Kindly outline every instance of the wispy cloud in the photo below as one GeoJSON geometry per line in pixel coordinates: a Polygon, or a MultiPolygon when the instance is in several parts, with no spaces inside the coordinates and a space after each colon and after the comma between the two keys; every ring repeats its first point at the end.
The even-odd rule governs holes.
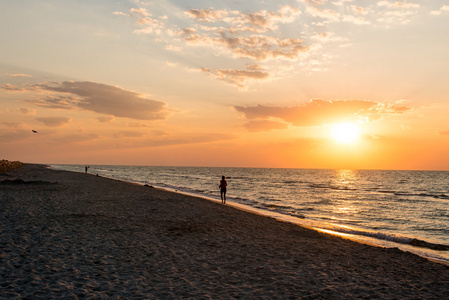
{"type": "Polygon", "coordinates": [[[99,135],[91,133],[80,133],[78,134],[72,134],[57,138],[54,139],[56,143],[61,144],[67,144],[80,143],[87,142],[98,139],[101,137],[99,135]]]}
{"type": "Polygon", "coordinates": [[[150,127],[146,124],[142,123],[128,123],[129,128],[130,127],[137,128],[143,128],[150,127]]]}
{"type": "Polygon", "coordinates": [[[355,121],[361,119],[375,120],[390,114],[403,113],[411,108],[403,106],[387,105],[375,101],[357,100],[346,100],[328,101],[316,99],[303,105],[292,107],[287,107],[265,106],[261,105],[248,107],[238,106],[234,108],[245,115],[246,119],[256,119],[267,120],[271,118],[278,118],[295,126],[303,127],[318,126],[339,122],[350,121],[355,121]]]}
{"type": "Polygon", "coordinates": [[[210,74],[213,77],[221,80],[229,84],[237,86],[242,89],[244,89],[247,87],[247,83],[252,81],[266,79],[270,78],[270,73],[265,71],[258,65],[248,65],[246,70],[225,69],[220,69],[213,71],[209,69],[205,68],[200,69],[200,71],[210,74]]]}
{"type": "Polygon", "coordinates": [[[50,127],[59,127],[67,124],[70,123],[71,119],[72,118],[64,117],[39,117],[35,119],[41,122],[50,127]]]}
{"type": "Polygon", "coordinates": [[[313,6],[309,6],[308,8],[307,6],[306,12],[310,15],[314,17],[318,17],[327,20],[337,22],[340,18],[340,13],[337,12],[331,9],[322,9],[318,7],[313,6]]]}
{"type": "Polygon", "coordinates": [[[282,122],[271,120],[252,120],[242,125],[249,131],[254,132],[269,131],[277,129],[284,129],[289,128],[287,124],[282,122]]]}
{"type": "Polygon", "coordinates": [[[137,18],[137,22],[143,26],[143,28],[141,29],[135,30],[134,33],[139,34],[146,34],[151,33],[160,34],[165,27],[165,25],[163,21],[153,18],[152,19],[152,14],[145,8],[133,8],[129,11],[131,16],[136,16],[137,18]]]}
{"type": "Polygon", "coordinates": [[[20,107],[19,112],[26,115],[34,115],[36,114],[36,110],[28,108],[21,108],[20,107]]]}
{"type": "Polygon", "coordinates": [[[8,84],[4,84],[0,86],[0,90],[16,92],[22,91],[25,89],[14,85],[8,84]]]}
{"type": "Polygon", "coordinates": [[[378,1],[377,6],[381,9],[378,13],[379,17],[377,18],[377,22],[381,24],[385,24],[388,26],[399,24],[406,24],[412,21],[410,17],[416,15],[420,6],[419,4],[409,2],[405,1],[378,1]]]}
{"type": "Polygon", "coordinates": [[[3,122],[1,123],[7,127],[12,128],[23,128],[23,126],[24,124],[20,122],[3,122]]]}
{"type": "Polygon", "coordinates": [[[440,134],[443,135],[449,136],[449,130],[445,130],[447,131],[441,131],[440,134]]]}
{"type": "Polygon", "coordinates": [[[192,135],[184,135],[181,137],[173,137],[153,138],[145,140],[139,140],[134,143],[133,147],[159,147],[179,145],[199,144],[206,143],[211,143],[230,140],[236,138],[236,136],[231,134],[220,134],[212,133],[214,134],[192,135]]]}
{"type": "Polygon", "coordinates": [[[388,1],[382,0],[384,1],[380,1],[376,4],[380,7],[386,7],[396,9],[401,9],[418,8],[421,6],[418,4],[412,3],[405,1],[397,1],[391,2],[393,1],[388,1]]]}
{"type": "Polygon", "coordinates": [[[111,116],[104,116],[96,118],[99,122],[104,123],[109,123],[113,121],[115,119],[111,116]]]}
{"type": "Polygon", "coordinates": [[[199,9],[192,9],[185,12],[186,15],[195,19],[196,19],[201,22],[213,22],[218,20],[222,20],[222,19],[230,14],[227,10],[219,10],[199,9]]]}
{"type": "Polygon", "coordinates": [[[444,5],[438,10],[436,10],[429,12],[433,15],[440,15],[445,12],[448,13],[449,11],[449,5],[444,5]]]}
{"type": "Polygon", "coordinates": [[[145,136],[145,133],[138,131],[133,131],[129,130],[127,131],[121,131],[115,134],[114,135],[115,138],[134,138],[141,137],[145,136]]]}
{"type": "Polygon", "coordinates": [[[29,74],[25,74],[21,73],[22,74],[11,74],[12,77],[25,77],[29,78],[33,77],[33,76],[29,74]]]}
{"type": "Polygon", "coordinates": [[[206,23],[214,23],[220,21],[232,26],[235,31],[262,32],[269,30],[277,30],[280,23],[292,23],[302,13],[299,9],[288,5],[284,5],[277,11],[272,11],[262,10],[250,13],[245,13],[234,10],[224,10],[202,9],[192,9],[185,12],[186,15],[198,21],[206,23]]]}

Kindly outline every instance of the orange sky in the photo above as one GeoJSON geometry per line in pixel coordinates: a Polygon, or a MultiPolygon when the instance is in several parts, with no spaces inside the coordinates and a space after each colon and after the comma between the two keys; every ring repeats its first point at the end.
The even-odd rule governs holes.
{"type": "Polygon", "coordinates": [[[255,167],[449,170],[449,123],[446,118],[449,107],[449,38],[449,7],[445,1],[406,1],[318,0],[278,1],[268,4],[263,1],[156,1],[93,2],[48,0],[32,2],[14,1],[0,2],[0,39],[0,158],[39,163],[107,164],[255,167]],[[335,124],[350,123],[358,128],[358,137],[353,142],[343,143],[332,135],[335,124]]]}

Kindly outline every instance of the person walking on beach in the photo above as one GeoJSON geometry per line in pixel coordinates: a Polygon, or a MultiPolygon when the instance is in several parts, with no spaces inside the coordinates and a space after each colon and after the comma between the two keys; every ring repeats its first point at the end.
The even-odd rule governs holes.
{"type": "Polygon", "coordinates": [[[227,203],[226,202],[226,197],[227,183],[225,177],[226,176],[222,176],[222,180],[220,182],[220,186],[219,184],[221,199],[223,204],[227,203]]]}

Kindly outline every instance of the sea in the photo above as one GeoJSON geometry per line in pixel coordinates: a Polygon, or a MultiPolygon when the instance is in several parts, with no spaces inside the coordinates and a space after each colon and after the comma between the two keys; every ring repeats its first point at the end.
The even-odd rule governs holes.
{"type": "MultiPolygon", "coordinates": [[[[214,201],[221,202],[218,188],[221,177],[225,175],[228,184],[226,204],[278,219],[361,242],[383,247],[394,247],[449,264],[449,171],[345,170],[258,168],[182,167],[89,165],[88,173],[130,182],[157,187],[171,191],[202,197],[214,201]]],[[[85,172],[85,165],[55,165],[50,168],[78,172],[85,172]]]]}

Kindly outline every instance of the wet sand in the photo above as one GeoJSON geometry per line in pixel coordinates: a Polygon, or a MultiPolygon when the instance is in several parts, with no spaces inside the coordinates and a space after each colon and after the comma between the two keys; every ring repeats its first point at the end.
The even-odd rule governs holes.
{"type": "Polygon", "coordinates": [[[397,249],[388,249],[361,244],[203,199],[81,173],[51,170],[35,165],[26,165],[0,177],[0,251],[0,299],[44,298],[49,299],[177,299],[181,298],[204,299],[361,299],[446,299],[449,294],[449,267],[397,249]]]}

